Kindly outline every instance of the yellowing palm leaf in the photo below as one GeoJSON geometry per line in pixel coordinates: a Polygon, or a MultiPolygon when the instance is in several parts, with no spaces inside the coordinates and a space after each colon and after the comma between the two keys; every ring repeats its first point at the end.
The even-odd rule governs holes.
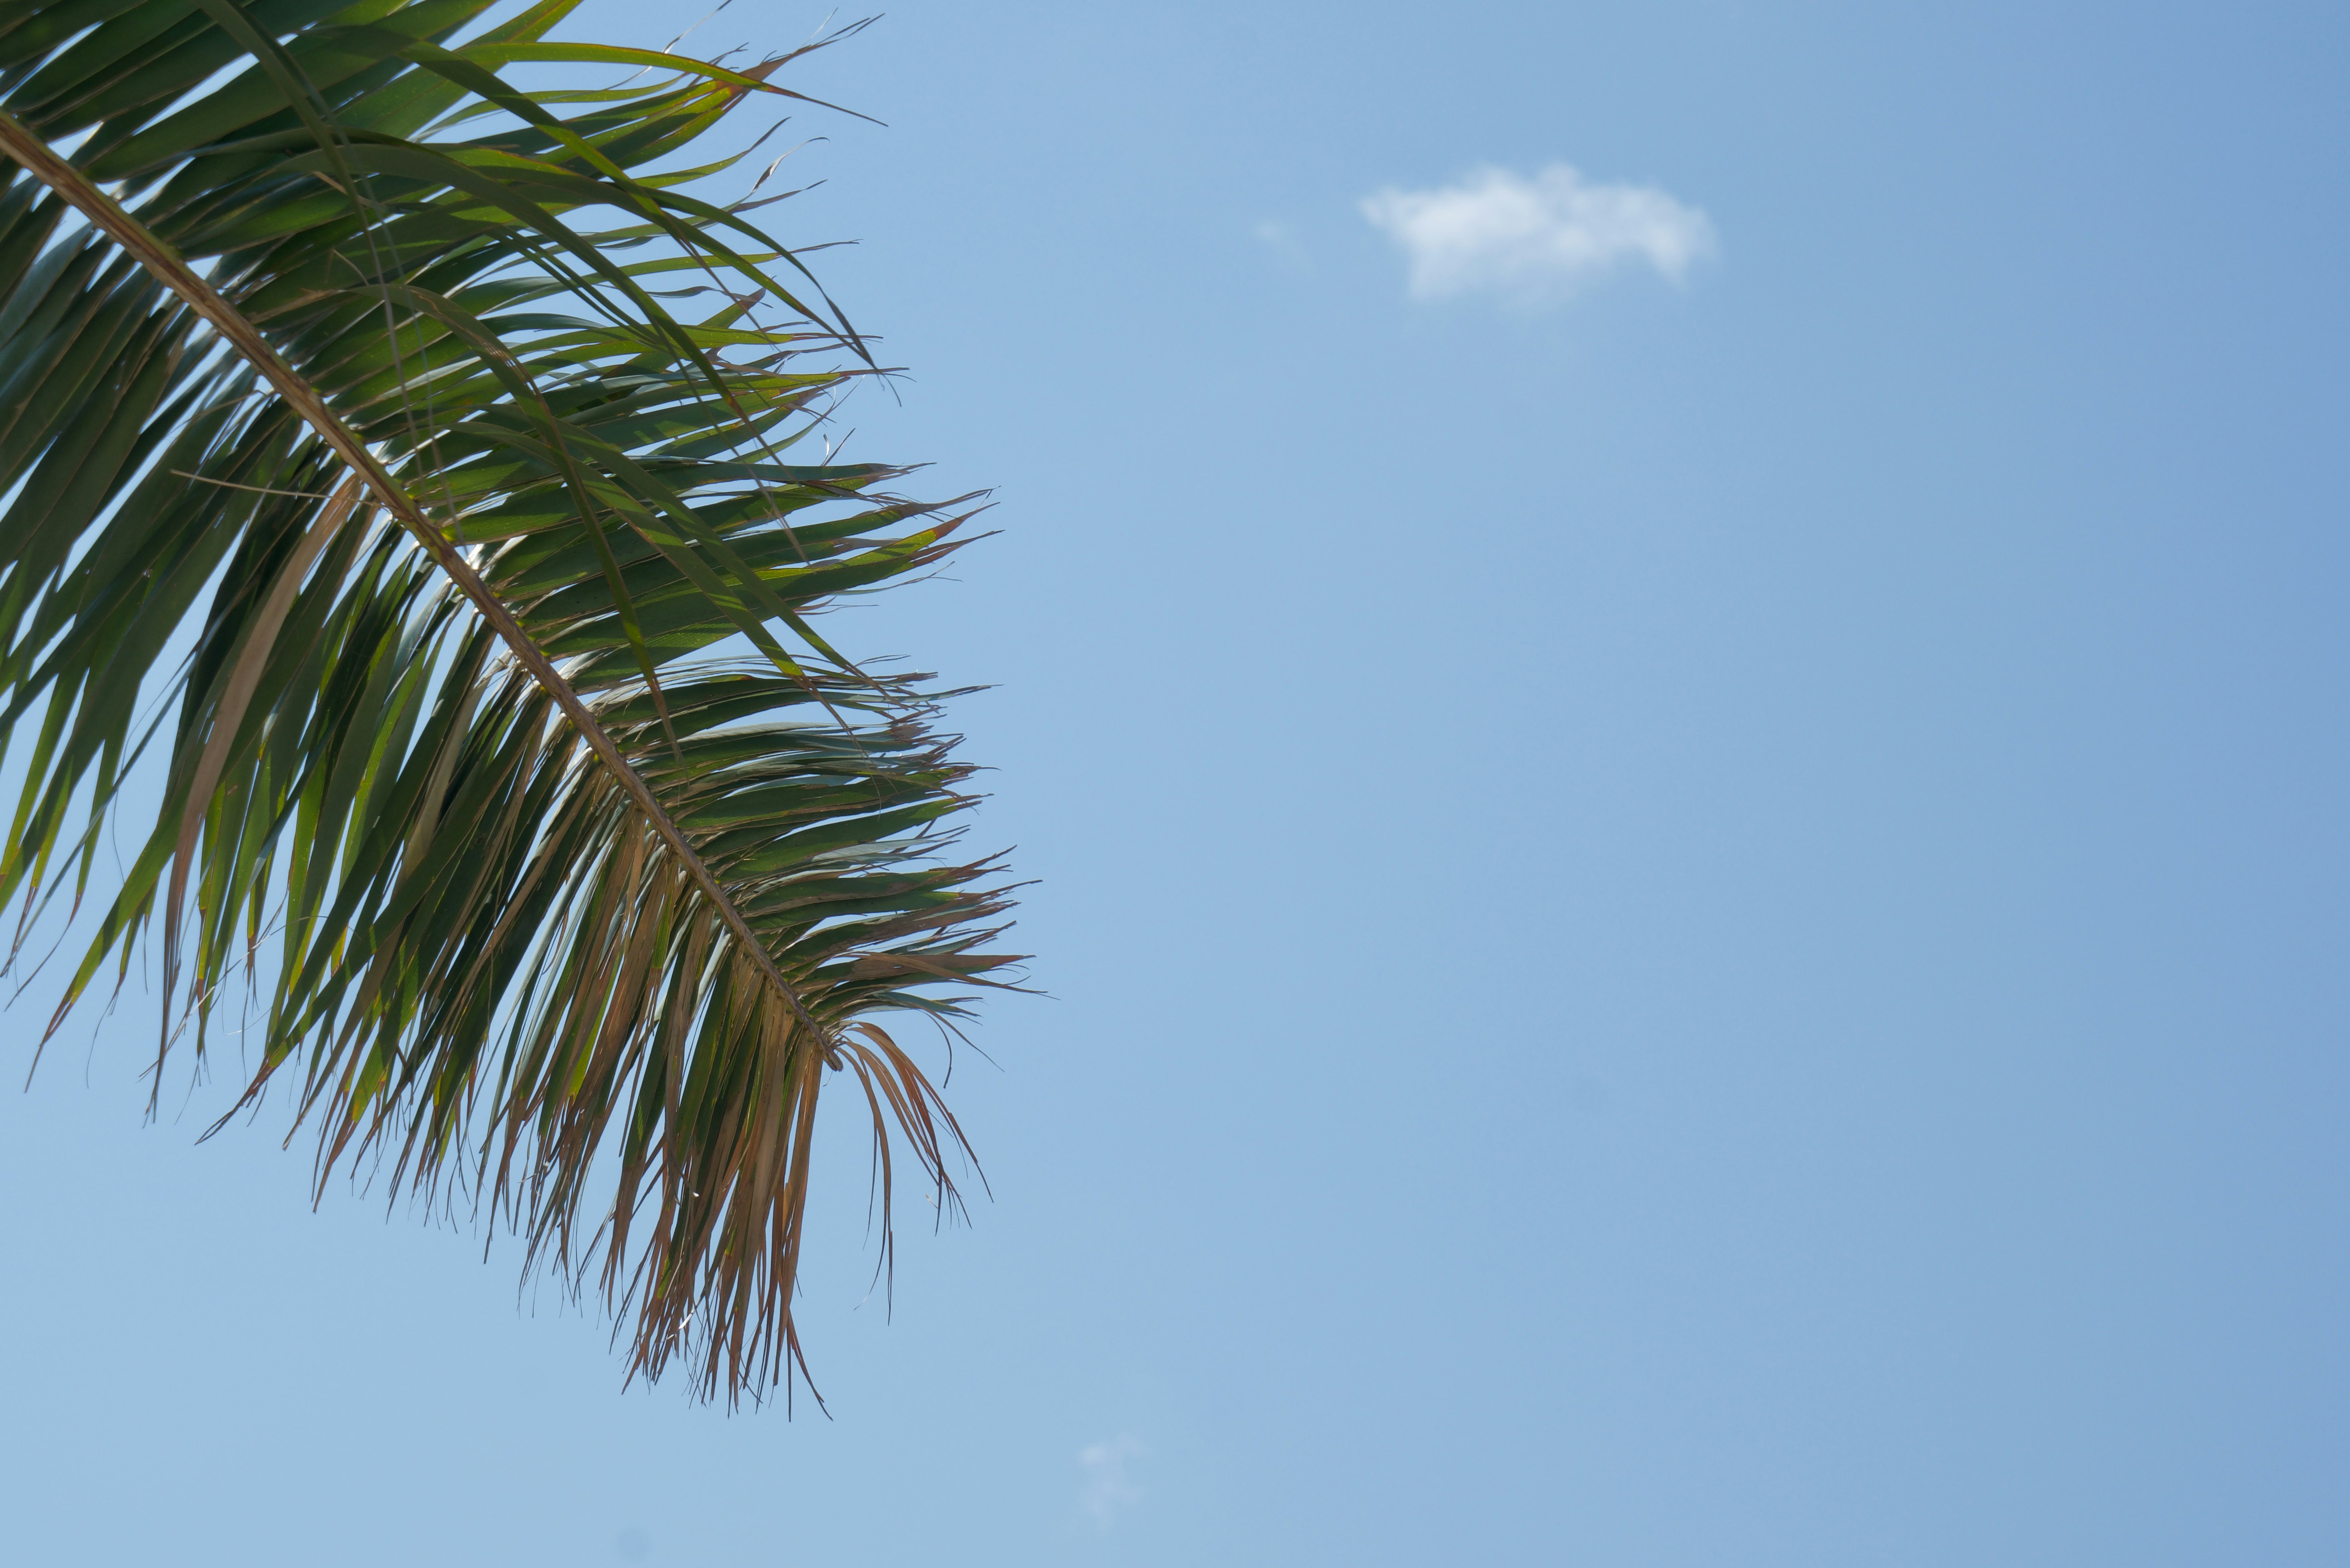
{"type": "Polygon", "coordinates": [[[488,0],[21,0],[0,14],[0,697],[25,775],[0,869],[0,895],[33,911],[90,892],[102,828],[140,815],[124,784],[151,748],[165,790],[57,1011],[158,934],[174,1040],[201,1054],[213,1005],[240,965],[260,987],[259,1063],[245,1100],[283,1079],[321,1134],[319,1180],[349,1158],[384,1158],[405,1187],[467,1192],[527,1236],[531,1256],[598,1284],[633,1325],[632,1368],[654,1377],[682,1356],[702,1394],[754,1394],[787,1377],[799,1351],[791,1316],[818,1088],[836,1071],[860,1084],[887,1173],[893,1141],[951,1201],[952,1116],[875,1014],[962,1011],[938,986],[988,982],[1013,957],[982,950],[1005,905],[988,864],[943,856],[968,797],[926,679],[848,665],[807,624],[813,608],[936,563],[967,514],[889,494],[898,469],[787,460],[853,376],[872,372],[863,344],[789,252],[743,214],[689,195],[671,161],[740,104],[779,88],[775,58],[748,68],[544,39],[577,0],[551,0],[473,35],[488,0]],[[513,62],[617,64],[641,73],[619,88],[524,92],[498,74],[513,62]],[[683,286],[717,308],[686,322],[661,305],[683,286]]]}

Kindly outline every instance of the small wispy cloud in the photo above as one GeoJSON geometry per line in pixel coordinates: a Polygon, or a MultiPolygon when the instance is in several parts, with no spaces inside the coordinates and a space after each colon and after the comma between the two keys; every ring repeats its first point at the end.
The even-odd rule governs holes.
{"type": "Polygon", "coordinates": [[[1077,1454],[1077,1461],[1087,1479],[1079,1498],[1079,1511],[1093,1521],[1098,1529],[1107,1532],[1119,1511],[1139,1501],[1143,1494],[1128,1472],[1129,1462],[1144,1456],[1148,1450],[1139,1439],[1130,1434],[1085,1446],[1077,1454]]]}
{"type": "Polygon", "coordinates": [[[1461,183],[1421,192],[1386,187],[1360,202],[1362,213],[1402,247],[1410,263],[1409,291],[1416,297],[1431,299],[1486,289],[1527,305],[1556,301],[1629,264],[1647,264],[1669,281],[1680,282],[1693,264],[1717,249],[1716,233],[1707,214],[1652,185],[1593,183],[1565,163],[1554,163],[1529,179],[1499,168],[1480,168],[1461,183]]]}
{"type": "Polygon", "coordinates": [[[1292,270],[1303,272],[1312,270],[1311,258],[1292,224],[1281,221],[1269,219],[1257,223],[1253,231],[1255,238],[1292,270]]]}

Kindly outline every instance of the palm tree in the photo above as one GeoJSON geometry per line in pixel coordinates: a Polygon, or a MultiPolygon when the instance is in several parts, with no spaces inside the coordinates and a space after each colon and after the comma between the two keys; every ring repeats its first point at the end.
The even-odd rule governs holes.
{"type": "Polygon", "coordinates": [[[686,1365],[702,1396],[753,1397],[806,1370],[791,1315],[819,1086],[845,1069],[872,1115],[885,1232],[893,1143],[952,1204],[948,1160],[963,1138],[933,1085],[875,1015],[912,1010],[951,1027],[962,1001],[936,988],[991,981],[1014,957],[982,950],[1006,904],[994,863],[946,857],[971,768],[951,759],[930,677],[858,668],[818,635],[813,611],[936,564],[971,508],[891,493],[901,468],[836,462],[820,429],[839,397],[879,368],[796,256],[746,215],[687,192],[744,153],[691,167],[681,155],[743,104],[797,98],[771,78],[804,50],[733,67],[663,52],[547,41],[577,0],[544,0],[487,26],[488,0],[9,0],[0,18],[0,697],[21,789],[0,863],[0,900],[22,900],[16,948],[45,909],[91,922],[57,1017],[152,943],[167,1002],[154,1072],[175,1052],[203,1064],[208,1027],[235,996],[251,1075],[241,1109],[282,1081],[319,1140],[317,1179],[360,1161],[428,1202],[464,1199],[525,1238],[528,1260],[602,1293],[631,1338],[630,1376],[686,1365]],[[520,87],[502,72],[567,65],[598,67],[596,85],[520,87]]]}

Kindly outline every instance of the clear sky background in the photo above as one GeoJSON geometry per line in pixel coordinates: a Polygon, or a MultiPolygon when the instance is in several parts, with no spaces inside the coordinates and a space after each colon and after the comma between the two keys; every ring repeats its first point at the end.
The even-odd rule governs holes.
{"type": "MultiPolygon", "coordinates": [[[[790,170],[827,182],[769,213],[792,240],[859,239],[821,259],[832,290],[914,378],[853,405],[851,458],[933,462],[929,491],[996,487],[1001,529],[939,581],[837,617],[836,639],[995,689],[958,710],[994,794],[975,831],[1034,877],[1019,934],[1051,999],[995,1002],[950,1089],[994,1188],[968,1231],[905,1219],[892,1322],[867,1289],[862,1137],[842,1104],[800,1324],[828,1407],[729,1415],[621,1383],[599,1320],[515,1285],[515,1255],[336,1187],[316,1213],[276,1120],[194,1145],[225,1085],[142,1127],[145,1016],[79,1021],[18,1095],[41,1008],[16,1006],[0,1110],[0,1558],[36,1564],[1551,1565],[1582,1568],[2289,1568],[2350,1562],[2350,993],[2346,995],[2350,20],[2339,7],[2199,4],[907,4],[790,79],[890,125],[806,111],[790,170]]],[[[797,44],[820,8],[738,0],[694,44],[797,44]]],[[[654,0],[583,12],[575,34],[659,45],[705,8],[654,0]]]]}

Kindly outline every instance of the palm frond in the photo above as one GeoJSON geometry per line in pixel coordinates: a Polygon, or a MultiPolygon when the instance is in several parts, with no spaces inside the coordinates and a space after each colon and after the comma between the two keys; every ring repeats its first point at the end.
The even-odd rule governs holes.
{"type": "Polygon", "coordinates": [[[548,41],[577,0],[546,0],[490,26],[484,0],[24,0],[0,15],[0,701],[25,773],[0,864],[0,896],[26,912],[99,900],[57,1017],[155,941],[169,998],[159,1054],[195,1053],[241,972],[260,1022],[247,1105],[282,1080],[319,1135],[318,1180],[357,1160],[388,1161],[397,1190],[470,1198],[526,1237],[530,1258],[600,1286],[632,1334],[631,1371],[656,1377],[681,1357],[702,1395],[754,1396],[804,1369],[792,1315],[817,1097],[828,1073],[852,1074],[872,1115],[885,1185],[893,1145],[951,1200],[955,1119],[878,1014],[959,1015],[955,986],[998,984],[1014,955],[985,950],[1007,906],[995,863],[951,854],[970,796],[930,678],[858,668],[809,623],[827,600],[923,571],[955,548],[974,502],[918,503],[890,491],[902,469],[793,459],[873,358],[793,251],[734,209],[691,195],[687,149],[743,103],[795,95],[770,79],[791,55],[737,69],[666,53],[548,41]],[[517,64],[630,68],[622,86],[521,89],[501,73],[517,64]],[[127,820],[139,848],[117,880],[98,885],[100,833],[127,820]],[[165,782],[151,824],[125,785],[141,765],[165,782]],[[683,296],[714,303],[695,319],[663,305],[683,296]]]}

